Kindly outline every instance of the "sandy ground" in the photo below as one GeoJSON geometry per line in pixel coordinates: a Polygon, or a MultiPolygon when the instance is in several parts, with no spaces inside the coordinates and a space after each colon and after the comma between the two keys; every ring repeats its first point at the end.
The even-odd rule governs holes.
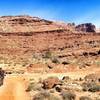
{"type": "MultiPolygon", "coordinates": [[[[28,93],[25,91],[27,88],[29,84],[29,79],[34,79],[35,81],[39,81],[40,77],[42,79],[44,79],[48,77],[55,76],[59,78],[60,79],[61,79],[65,76],[68,76],[73,79],[79,79],[80,77],[83,78],[87,75],[93,73],[100,73],[100,68],[92,68],[85,70],[86,69],[82,70],[73,72],[59,73],[46,73],[42,74],[38,73],[37,74],[35,73],[31,74],[33,73],[29,74],[30,73],[21,74],[14,74],[8,75],[5,77],[3,86],[0,87],[0,100],[31,100],[30,97],[29,93],[28,93]]],[[[80,93],[79,95],[81,95],[80,93]]]]}

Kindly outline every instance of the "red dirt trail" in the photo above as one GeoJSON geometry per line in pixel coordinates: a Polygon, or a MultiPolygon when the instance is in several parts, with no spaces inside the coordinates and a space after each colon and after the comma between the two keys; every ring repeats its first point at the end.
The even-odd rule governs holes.
{"type": "Polygon", "coordinates": [[[25,90],[27,89],[28,83],[28,82],[24,77],[20,76],[16,75],[18,76],[7,76],[5,77],[3,86],[0,87],[0,100],[30,100],[30,96],[29,95],[25,90]]]}

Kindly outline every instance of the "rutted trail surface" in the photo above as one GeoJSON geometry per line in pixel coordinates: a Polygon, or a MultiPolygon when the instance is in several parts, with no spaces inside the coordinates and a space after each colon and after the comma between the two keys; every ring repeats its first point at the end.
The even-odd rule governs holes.
{"type": "Polygon", "coordinates": [[[18,76],[14,75],[16,76],[9,76],[5,77],[4,83],[3,86],[0,87],[0,100],[30,100],[30,96],[29,95],[26,91],[28,84],[25,78],[22,77],[24,76],[20,76],[16,75],[18,76]]]}

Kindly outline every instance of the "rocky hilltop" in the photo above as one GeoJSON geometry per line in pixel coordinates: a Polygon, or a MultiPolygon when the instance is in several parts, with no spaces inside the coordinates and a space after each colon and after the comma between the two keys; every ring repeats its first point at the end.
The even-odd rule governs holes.
{"type": "Polygon", "coordinates": [[[62,30],[76,31],[91,32],[95,32],[95,25],[90,24],[92,23],[87,23],[75,26],[75,24],[73,23],[55,22],[43,19],[37,17],[33,17],[26,15],[28,16],[4,16],[0,17],[0,32],[3,33],[1,32],[6,33],[17,33],[21,32],[19,33],[24,32],[22,33],[26,32],[24,33],[33,32],[41,32],[50,31],[54,31],[58,30],[57,31],[61,30],[64,31],[62,30]]]}
{"type": "Polygon", "coordinates": [[[25,32],[37,32],[46,31],[50,31],[60,29],[60,26],[59,25],[55,25],[52,21],[44,20],[46,19],[41,19],[37,17],[23,16],[4,16],[0,17],[0,32],[9,33],[25,32]]]}

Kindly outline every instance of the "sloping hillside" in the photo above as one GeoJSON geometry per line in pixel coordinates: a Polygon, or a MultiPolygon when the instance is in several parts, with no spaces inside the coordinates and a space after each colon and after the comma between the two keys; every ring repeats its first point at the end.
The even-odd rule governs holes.
{"type": "Polygon", "coordinates": [[[75,28],[73,24],[68,24],[55,22],[42,19],[36,17],[24,16],[2,16],[4,17],[0,17],[0,61],[1,65],[4,64],[11,66],[16,66],[18,65],[16,64],[25,66],[28,64],[34,63],[34,59],[35,61],[35,63],[40,62],[41,58],[43,62],[44,60],[44,63],[49,63],[44,59],[47,52],[48,52],[52,55],[53,55],[49,60],[52,58],[56,57],[60,61],[60,65],[63,61],[67,61],[67,60],[72,63],[75,58],[80,59],[90,59],[90,58],[94,60],[97,58],[97,60],[100,56],[100,34],[98,33],[93,32],[87,33],[89,32],[84,32],[74,31],[74,27],[75,28]]]}

